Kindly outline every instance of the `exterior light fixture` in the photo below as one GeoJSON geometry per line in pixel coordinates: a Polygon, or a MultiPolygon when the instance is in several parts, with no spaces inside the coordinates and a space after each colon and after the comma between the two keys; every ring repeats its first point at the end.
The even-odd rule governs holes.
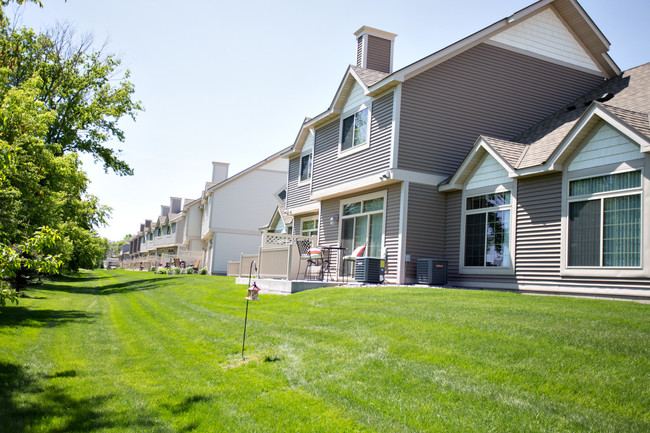
{"type": "Polygon", "coordinates": [[[339,215],[337,214],[330,217],[329,222],[331,226],[336,226],[339,220],[339,215]]]}

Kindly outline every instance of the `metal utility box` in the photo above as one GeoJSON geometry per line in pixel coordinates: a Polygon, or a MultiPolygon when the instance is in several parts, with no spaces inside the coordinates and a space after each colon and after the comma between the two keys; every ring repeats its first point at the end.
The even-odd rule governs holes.
{"type": "Polygon", "coordinates": [[[447,285],[447,272],[448,264],[447,260],[426,258],[426,259],[417,259],[417,279],[419,284],[438,285],[447,285]]]}
{"type": "Polygon", "coordinates": [[[356,281],[368,283],[380,283],[382,270],[381,265],[381,258],[361,257],[356,259],[355,264],[354,278],[356,281]]]}

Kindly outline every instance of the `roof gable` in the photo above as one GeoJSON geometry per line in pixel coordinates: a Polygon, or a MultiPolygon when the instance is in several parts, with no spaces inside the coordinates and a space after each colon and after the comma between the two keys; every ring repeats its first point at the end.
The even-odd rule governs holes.
{"type": "MultiPolygon", "coordinates": [[[[500,165],[503,169],[502,174],[506,174],[509,177],[515,177],[515,171],[513,167],[499,152],[494,149],[493,145],[509,147],[511,145],[522,147],[520,143],[513,143],[489,137],[481,136],[477,141],[462,163],[459,168],[450,179],[440,186],[440,191],[445,191],[462,190],[464,186],[479,169],[486,159],[487,154],[491,158],[490,162],[494,161],[500,165]]],[[[511,157],[510,160],[515,159],[511,157]]]]}
{"type": "Polygon", "coordinates": [[[639,146],[630,140],[609,124],[601,121],[598,126],[595,127],[593,132],[583,144],[582,142],[579,150],[568,159],[567,170],[571,171],[601,165],[605,165],[624,162],[640,158],[639,146]]]}
{"type": "MultiPolygon", "coordinates": [[[[469,36],[395,72],[369,89],[371,93],[380,91],[383,86],[388,85],[393,81],[403,81],[411,78],[483,42],[497,44],[492,38],[497,38],[500,33],[507,32],[529,19],[552,6],[553,12],[562,25],[571,35],[574,41],[582,48],[582,52],[589,57],[598,70],[580,67],[581,70],[585,70],[607,77],[613,77],[619,74],[620,70],[608,55],[609,43],[591,19],[575,0],[541,0],[469,36]]],[[[564,55],[564,61],[569,60],[571,64],[576,61],[564,55]]],[[[527,53],[534,53],[531,47],[527,48],[527,53]]],[[[543,57],[547,59],[553,59],[546,53],[543,57]]],[[[553,26],[549,22],[542,27],[553,26]]],[[[540,19],[536,19],[537,25],[540,26],[540,19]]],[[[528,38],[535,38],[534,33],[528,38]]],[[[534,24],[530,22],[526,26],[534,24]]]]}
{"type": "Polygon", "coordinates": [[[364,97],[370,95],[369,87],[377,83],[390,74],[354,66],[350,65],[347,69],[342,80],[328,109],[314,118],[306,118],[302,125],[297,137],[289,151],[283,156],[288,157],[293,157],[300,153],[308,137],[308,131],[331,120],[342,113],[345,109],[346,104],[351,97],[364,97]]]}
{"type": "Polygon", "coordinates": [[[494,43],[498,42],[499,46],[543,58],[550,61],[568,65],[591,72],[602,74],[601,70],[584,47],[579,42],[574,34],[561,19],[553,6],[549,6],[526,19],[492,36],[489,40],[494,43]]]}

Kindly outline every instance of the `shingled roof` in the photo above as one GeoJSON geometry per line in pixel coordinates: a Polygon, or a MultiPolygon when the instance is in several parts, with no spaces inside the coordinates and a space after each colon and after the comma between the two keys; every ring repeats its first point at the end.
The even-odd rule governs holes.
{"type": "Polygon", "coordinates": [[[351,65],[350,67],[364,83],[368,87],[372,86],[391,74],[383,72],[359,67],[351,65]]]}
{"type": "Polygon", "coordinates": [[[494,147],[509,163],[517,152],[521,150],[521,145],[525,146],[520,155],[520,159],[512,166],[516,169],[530,168],[546,163],[585,112],[594,103],[598,104],[643,135],[650,139],[650,63],[627,70],[620,75],[607,81],[572,103],[525,131],[512,138],[509,145],[512,149],[507,146],[494,147]]]}

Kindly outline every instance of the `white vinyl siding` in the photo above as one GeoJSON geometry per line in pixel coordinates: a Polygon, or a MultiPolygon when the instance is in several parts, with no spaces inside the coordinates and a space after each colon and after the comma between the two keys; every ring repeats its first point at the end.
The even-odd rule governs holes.
{"type": "Polygon", "coordinates": [[[508,173],[503,167],[495,158],[488,154],[473,175],[471,180],[467,183],[466,188],[467,190],[480,188],[493,185],[505,184],[512,181],[510,177],[509,179],[508,173]]]}
{"type": "Polygon", "coordinates": [[[550,7],[518,24],[494,36],[490,40],[509,46],[580,67],[595,71],[599,71],[598,67],[562,22],[556,15],[550,7]]]}
{"type": "Polygon", "coordinates": [[[582,149],[579,154],[575,156],[568,167],[569,172],[577,170],[634,160],[640,157],[638,146],[607,124],[603,124],[597,131],[589,141],[582,149]]]}
{"type": "Polygon", "coordinates": [[[353,111],[359,109],[357,108],[371,99],[365,96],[363,88],[357,83],[355,83],[349,94],[342,111],[345,113],[349,111],[353,111]]]}

